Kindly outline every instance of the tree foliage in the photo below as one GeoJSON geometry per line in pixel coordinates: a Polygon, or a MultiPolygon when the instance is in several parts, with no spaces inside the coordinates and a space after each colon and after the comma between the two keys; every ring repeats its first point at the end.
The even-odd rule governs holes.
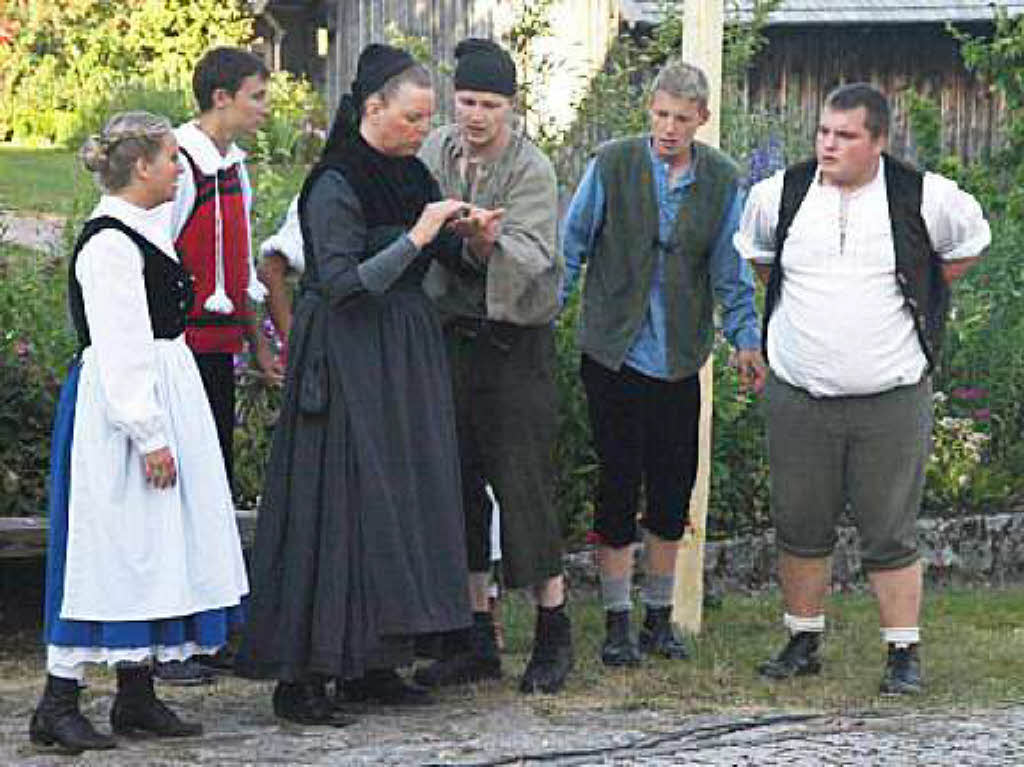
{"type": "Polygon", "coordinates": [[[10,4],[2,11],[15,31],[9,45],[0,46],[0,139],[47,140],[61,144],[80,131],[82,118],[91,106],[110,100],[111,95],[133,86],[162,91],[188,92],[193,65],[207,48],[219,44],[239,44],[251,38],[252,20],[242,0],[23,0],[10,4]]]}

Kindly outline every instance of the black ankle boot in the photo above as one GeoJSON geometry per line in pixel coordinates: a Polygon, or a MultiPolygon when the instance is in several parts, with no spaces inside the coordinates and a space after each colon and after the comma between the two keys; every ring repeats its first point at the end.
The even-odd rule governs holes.
{"type": "Polygon", "coordinates": [[[651,607],[646,607],[644,623],[639,636],[639,648],[642,653],[660,656],[667,659],[676,660],[685,660],[689,658],[689,652],[685,644],[676,638],[671,623],[671,607],[651,607]]]}
{"type": "Polygon", "coordinates": [[[601,652],[601,659],[604,665],[613,667],[632,666],[640,665],[642,658],[636,643],[630,633],[630,609],[624,610],[606,610],[606,635],[601,652]]]}
{"type": "Polygon", "coordinates": [[[337,710],[326,695],[325,681],[320,677],[315,676],[301,681],[293,682],[279,681],[273,693],[273,710],[277,717],[302,725],[344,727],[355,723],[356,719],[337,710]]]}
{"type": "Polygon", "coordinates": [[[48,675],[43,695],[31,718],[29,733],[31,742],[43,746],[56,746],[61,752],[71,755],[78,754],[86,750],[102,750],[114,748],[117,744],[112,737],[99,733],[78,708],[79,688],[77,681],[48,675]]]}
{"type": "Polygon", "coordinates": [[[484,680],[501,678],[501,662],[497,647],[494,623],[490,612],[474,612],[468,640],[468,648],[455,652],[445,659],[437,661],[416,671],[413,678],[416,683],[425,687],[436,687],[470,683],[484,680]]]}
{"type": "Polygon", "coordinates": [[[131,665],[117,668],[117,692],[111,709],[110,718],[113,731],[118,734],[130,734],[137,731],[150,733],[162,737],[182,737],[197,736],[202,733],[202,724],[183,721],[169,708],[155,696],[153,685],[153,672],[149,666],[131,665]]]}
{"type": "Polygon", "coordinates": [[[818,674],[821,669],[821,660],[819,654],[821,632],[794,632],[786,645],[777,655],[760,664],[758,668],[760,675],[774,679],[785,679],[800,675],[818,674]]]}
{"type": "Polygon", "coordinates": [[[573,666],[573,658],[570,622],[564,604],[555,608],[538,607],[533,651],[520,683],[520,691],[527,694],[536,692],[555,693],[561,690],[569,673],[573,666]]]}
{"type": "Polygon", "coordinates": [[[372,669],[359,679],[347,680],[341,683],[338,696],[343,702],[364,703],[398,706],[425,705],[433,703],[433,698],[424,688],[407,682],[394,669],[372,669]]]}

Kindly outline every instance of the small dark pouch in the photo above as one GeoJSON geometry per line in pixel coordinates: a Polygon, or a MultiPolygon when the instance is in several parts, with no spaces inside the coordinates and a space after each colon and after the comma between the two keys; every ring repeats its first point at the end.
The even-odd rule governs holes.
{"type": "Polygon", "coordinates": [[[326,348],[325,327],[326,306],[321,303],[314,311],[315,315],[308,329],[309,335],[319,334],[319,340],[311,342],[311,338],[306,339],[306,351],[300,367],[299,378],[298,405],[300,412],[307,415],[319,415],[326,412],[329,404],[329,386],[330,382],[326,348]]]}

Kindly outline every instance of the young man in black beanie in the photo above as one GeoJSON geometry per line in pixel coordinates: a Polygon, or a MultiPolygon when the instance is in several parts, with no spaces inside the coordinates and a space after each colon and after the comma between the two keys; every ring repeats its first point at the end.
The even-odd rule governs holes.
{"type": "Polygon", "coordinates": [[[553,451],[557,425],[553,321],[558,311],[558,291],[564,267],[556,243],[557,215],[556,177],[549,161],[526,137],[513,111],[517,75],[512,57],[492,40],[463,39],[455,51],[455,124],[436,129],[427,139],[419,154],[438,180],[443,194],[473,204],[472,213],[456,225],[465,239],[461,265],[433,263],[424,285],[443,314],[452,367],[462,467],[473,625],[447,657],[417,672],[417,682],[433,686],[470,682],[502,675],[488,599],[490,508],[484,489],[489,481],[501,508],[503,575],[507,587],[532,587],[538,605],[534,649],[520,685],[521,692],[558,692],[572,667],[570,626],[565,604],[561,530],[553,500],[553,451]]]}

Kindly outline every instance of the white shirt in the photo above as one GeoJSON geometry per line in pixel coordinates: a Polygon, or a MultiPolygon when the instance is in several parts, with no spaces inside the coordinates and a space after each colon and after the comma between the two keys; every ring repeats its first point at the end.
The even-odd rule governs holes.
{"type": "MultiPolygon", "coordinates": [[[[895,278],[895,257],[882,159],[874,180],[850,193],[815,179],[795,216],[783,247],[785,274],[780,298],[770,320],[767,349],[771,369],[779,378],[816,396],[867,395],[918,382],[928,366],[895,278]]],[[[991,240],[989,227],[976,200],[945,177],[927,172],[923,183],[921,213],[934,248],[943,261],[980,256],[991,240]]],[[[770,264],[774,259],[774,240],[784,176],[783,170],[752,188],[734,243],[742,257],[759,264],[770,264]]]]}
{"type": "MultiPolygon", "coordinates": [[[[105,229],[92,236],[79,253],[74,271],[81,287],[93,352],[108,409],[107,416],[114,425],[128,434],[140,453],[144,454],[167,445],[164,411],[157,399],[155,349],[143,275],[144,260],[141,251],[127,235],[115,229],[105,229]]],[[[114,196],[104,195],[90,217],[111,216],[120,220],[159,247],[171,258],[177,259],[160,211],[142,209],[114,196]]]]}
{"type": "Polygon", "coordinates": [[[276,251],[284,256],[290,269],[300,274],[304,272],[304,248],[298,211],[298,196],[294,196],[288,208],[285,219],[278,230],[260,245],[260,255],[264,257],[276,251]]]}

